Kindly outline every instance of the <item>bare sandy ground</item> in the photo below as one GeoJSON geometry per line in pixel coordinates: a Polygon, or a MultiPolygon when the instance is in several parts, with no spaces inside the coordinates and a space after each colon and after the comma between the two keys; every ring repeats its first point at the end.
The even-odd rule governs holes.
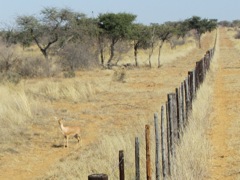
{"type": "Polygon", "coordinates": [[[239,152],[239,146],[230,142],[234,141],[238,141],[239,145],[239,134],[240,126],[239,122],[240,116],[240,78],[240,52],[235,48],[233,43],[228,36],[226,29],[221,28],[219,31],[219,38],[216,55],[216,62],[217,67],[214,84],[213,111],[210,119],[212,122],[213,126],[210,132],[209,138],[213,146],[214,150],[214,155],[212,161],[213,165],[211,169],[212,173],[211,179],[223,179],[221,180],[230,179],[240,179],[240,163],[239,158],[237,152],[239,152]],[[233,131],[232,127],[236,127],[237,131],[233,131]],[[238,139],[233,137],[238,136],[238,139]]]}

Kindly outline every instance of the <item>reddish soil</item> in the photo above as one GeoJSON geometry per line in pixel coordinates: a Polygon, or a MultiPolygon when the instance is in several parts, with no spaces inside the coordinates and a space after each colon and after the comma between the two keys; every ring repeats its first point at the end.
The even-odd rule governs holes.
{"type": "Polygon", "coordinates": [[[239,120],[240,109],[239,105],[240,99],[240,60],[240,52],[235,48],[233,43],[228,36],[226,29],[220,28],[219,32],[218,47],[217,45],[216,59],[218,67],[216,72],[214,84],[213,111],[210,118],[212,122],[213,126],[210,132],[209,138],[213,146],[214,150],[213,158],[212,162],[213,164],[211,169],[212,175],[210,179],[218,179],[227,180],[240,179],[240,163],[236,160],[237,154],[237,149],[230,143],[235,135],[236,132],[232,131],[231,128],[233,126],[238,126],[238,132],[239,130],[239,124],[237,120],[239,120]],[[234,169],[238,169],[238,171],[234,171],[234,169]]]}

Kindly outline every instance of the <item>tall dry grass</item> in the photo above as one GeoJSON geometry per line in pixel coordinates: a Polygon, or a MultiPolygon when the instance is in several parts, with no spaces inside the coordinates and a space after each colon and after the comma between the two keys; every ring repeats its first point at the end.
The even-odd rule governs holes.
{"type": "Polygon", "coordinates": [[[97,85],[93,82],[86,82],[75,79],[77,78],[74,78],[70,79],[65,79],[61,80],[53,79],[44,79],[37,82],[34,82],[34,85],[29,87],[28,91],[34,95],[48,99],[57,101],[60,100],[66,100],[72,102],[77,102],[81,101],[90,100],[94,97],[97,91],[97,85]]]}
{"type": "Polygon", "coordinates": [[[22,80],[19,84],[5,83],[0,85],[0,122],[1,126],[0,131],[0,140],[1,144],[6,146],[1,146],[2,150],[8,148],[7,146],[12,147],[17,142],[21,142],[22,145],[27,141],[26,134],[34,134],[32,127],[35,124],[47,124],[48,122],[47,114],[46,114],[48,106],[43,106],[46,102],[53,101],[61,101],[61,100],[73,102],[84,101],[88,101],[93,99],[97,89],[93,88],[94,83],[83,83],[78,81],[74,79],[64,79],[63,81],[59,81],[47,79],[43,80],[22,80]],[[40,115],[43,119],[38,119],[40,115]],[[45,114],[45,117],[42,115],[45,114]]]}
{"type": "Polygon", "coordinates": [[[5,85],[0,85],[0,92],[1,90],[0,99],[1,99],[0,104],[0,119],[1,123],[0,136],[1,143],[3,141],[8,141],[17,138],[19,133],[20,133],[26,129],[27,129],[28,125],[33,117],[32,111],[35,106],[35,102],[30,99],[29,98],[26,93],[22,84],[17,85],[9,84],[3,84],[5,85]]]}
{"type": "MultiPolygon", "coordinates": [[[[170,43],[164,43],[162,48],[161,55],[161,65],[168,64],[175,60],[176,58],[183,57],[187,54],[189,53],[197,47],[196,44],[195,39],[194,41],[193,37],[187,37],[183,44],[177,45],[173,48],[170,47],[170,43]]],[[[140,67],[143,66],[141,67],[149,66],[149,48],[148,50],[144,50],[140,49],[138,53],[138,62],[140,67]]],[[[119,56],[120,60],[118,64],[119,65],[131,63],[129,64],[135,64],[134,58],[134,54],[132,51],[132,49],[131,48],[128,52],[119,56]]],[[[152,67],[157,67],[158,51],[158,44],[156,43],[151,59],[152,67]]],[[[109,52],[106,55],[106,59],[108,58],[109,52]]],[[[118,55],[117,51],[116,54],[118,55]]]]}
{"type": "Polygon", "coordinates": [[[173,170],[172,179],[186,180],[187,179],[206,179],[207,176],[209,176],[208,166],[209,164],[209,159],[211,159],[211,152],[212,150],[208,138],[207,132],[211,124],[208,120],[209,120],[209,115],[212,109],[211,104],[211,98],[213,91],[211,84],[211,80],[208,79],[200,88],[197,94],[197,100],[193,104],[193,110],[189,120],[188,126],[185,128],[181,143],[176,150],[176,158],[173,158],[173,167],[172,165],[173,170]]]}
{"type": "Polygon", "coordinates": [[[218,46],[216,46],[215,55],[212,60],[211,65],[204,82],[200,87],[197,93],[197,97],[193,104],[193,109],[191,113],[188,125],[184,132],[181,143],[177,148],[176,157],[173,161],[173,172],[172,179],[176,179],[183,180],[188,179],[192,180],[199,179],[207,179],[210,175],[209,166],[212,162],[211,159],[213,152],[211,144],[209,141],[208,132],[212,125],[209,120],[210,114],[213,109],[212,103],[213,91],[213,86],[214,82],[215,74],[218,68],[218,62],[217,64],[218,54],[218,46]]]}

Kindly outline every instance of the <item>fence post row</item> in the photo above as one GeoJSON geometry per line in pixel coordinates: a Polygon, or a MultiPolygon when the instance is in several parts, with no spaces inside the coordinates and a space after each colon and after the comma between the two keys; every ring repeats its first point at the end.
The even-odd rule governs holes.
{"type": "MultiPolygon", "coordinates": [[[[196,97],[197,91],[203,82],[205,78],[206,74],[210,67],[210,62],[214,54],[215,47],[206,52],[204,58],[197,62],[194,70],[188,72],[188,76],[181,84],[180,88],[176,88],[175,94],[171,93],[167,95],[166,110],[166,130],[167,128],[166,137],[167,141],[166,142],[167,155],[165,160],[164,133],[163,123],[164,121],[163,112],[162,112],[161,116],[162,120],[161,119],[162,149],[162,168],[163,178],[166,177],[166,167],[168,171],[169,176],[171,176],[171,157],[175,157],[175,146],[180,140],[181,134],[186,126],[188,122],[189,115],[192,109],[192,103],[196,97]],[[168,164],[167,167],[166,164],[166,159],[168,164]]],[[[163,111],[163,107],[162,107],[161,111],[163,111]]]]}
{"type": "Polygon", "coordinates": [[[206,52],[204,58],[197,62],[194,70],[188,72],[188,77],[182,82],[180,87],[176,89],[175,94],[171,93],[167,95],[166,110],[166,136],[165,138],[164,131],[164,120],[163,113],[164,109],[162,105],[161,112],[161,127],[162,163],[162,175],[164,179],[166,176],[166,170],[171,177],[171,157],[175,157],[175,145],[180,141],[181,135],[188,122],[189,115],[192,109],[192,104],[196,97],[197,91],[203,82],[205,78],[206,74],[210,67],[210,62],[214,54],[215,47],[206,52]],[[164,141],[166,137],[166,143],[164,141]],[[163,146],[166,144],[167,147],[163,146]],[[167,151],[165,152],[165,148],[167,151]]]}
{"type": "MultiPolygon", "coordinates": [[[[164,180],[167,178],[167,172],[170,177],[171,175],[171,157],[175,157],[175,146],[180,140],[181,135],[188,122],[189,113],[192,109],[192,104],[196,96],[197,90],[199,89],[200,85],[204,81],[206,74],[210,67],[210,63],[215,52],[216,38],[215,43],[213,48],[207,51],[203,59],[197,62],[196,63],[196,68],[192,71],[188,72],[188,77],[182,82],[180,87],[176,89],[176,93],[171,93],[167,95],[167,101],[165,105],[166,113],[166,121],[164,117],[164,106],[161,107],[161,130],[162,162],[162,176],[164,180]],[[165,122],[166,122],[166,134],[165,131],[165,122]]],[[[147,180],[151,180],[152,178],[151,166],[150,151],[150,125],[145,125],[146,154],[146,168],[147,180]]],[[[155,163],[156,167],[156,180],[160,180],[159,155],[159,146],[158,117],[156,112],[154,116],[155,133],[156,139],[156,159],[155,163]]],[[[136,176],[136,180],[140,180],[140,165],[139,144],[139,140],[137,136],[135,139],[135,160],[136,176]]],[[[119,153],[119,176],[120,180],[125,180],[124,167],[124,153],[122,149],[119,153]]],[[[93,174],[88,176],[88,180],[108,180],[108,176],[105,174],[93,174]]]]}

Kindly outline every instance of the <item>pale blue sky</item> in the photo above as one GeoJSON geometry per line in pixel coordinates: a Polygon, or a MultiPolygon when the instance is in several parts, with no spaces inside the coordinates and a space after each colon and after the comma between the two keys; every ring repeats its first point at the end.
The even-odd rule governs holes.
{"type": "Polygon", "coordinates": [[[200,16],[202,18],[215,18],[219,20],[227,20],[231,21],[236,19],[240,19],[240,0],[170,0],[100,0],[0,0],[1,3],[0,8],[0,23],[2,27],[6,24],[9,26],[13,26],[14,23],[17,16],[22,15],[38,15],[41,10],[45,7],[69,8],[75,11],[84,13],[90,18],[93,14],[95,18],[101,13],[112,12],[116,13],[121,12],[131,13],[137,15],[137,22],[140,23],[148,24],[152,22],[155,23],[163,23],[167,21],[174,21],[183,20],[191,17],[194,15],[200,16]]]}

